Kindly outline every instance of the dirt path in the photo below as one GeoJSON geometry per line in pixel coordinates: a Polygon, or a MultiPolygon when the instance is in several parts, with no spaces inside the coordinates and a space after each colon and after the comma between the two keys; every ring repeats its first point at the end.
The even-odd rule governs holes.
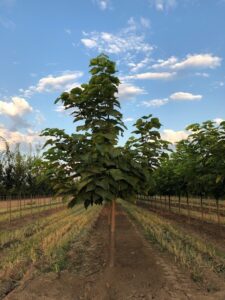
{"type": "Polygon", "coordinates": [[[42,274],[38,276],[33,271],[28,273],[23,282],[18,288],[5,298],[9,300],[60,300],[80,299],[91,300],[115,300],[138,299],[177,300],[189,299],[194,300],[214,299],[221,300],[225,300],[225,295],[215,295],[211,298],[206,296],[191,280],[188,275],[179,270],[169,256],[161,253],[147,242],[128,218],[121,207],[117,207],[116,224],[116,255],[115,260],[116,264],[114,268],[108,268],[108,246],[109,235],[107,221],[106,209],[104,209],[91,233],[83,241],[75,242],[69,254],[69,266],[66,271],[61,272],[59,276],[55,274],[42,274]]]}

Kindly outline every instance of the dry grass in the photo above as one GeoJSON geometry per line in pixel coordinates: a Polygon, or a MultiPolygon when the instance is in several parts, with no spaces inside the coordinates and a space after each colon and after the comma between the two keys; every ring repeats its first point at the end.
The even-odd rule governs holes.
{"type": "Polygon", "coordinates": [[[135,205],[122,201],[122,204],[131,217],[141,226],[147,238],[160,246],[162,250],[166,250],[173,255],[175,261],[179,262],[183,266],[187,268],[191,271],[192,279],[201,281],[204,277],[205,270],[211,270],[218,274],[225,275],[225,253],[220,252],[212,245],[205,243],[196,237],[191,236],[183,231],[177,226],[173,225],[167,220],[157,215],[142,208],[136,207],[135,205]]]}

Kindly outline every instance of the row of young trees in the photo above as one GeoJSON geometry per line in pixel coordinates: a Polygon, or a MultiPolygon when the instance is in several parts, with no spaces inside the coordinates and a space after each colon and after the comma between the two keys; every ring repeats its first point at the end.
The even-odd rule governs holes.
{"type": "Polygon", "coordinates": [[[138,119],[134,125],[135,129],[124,146],[118,146],[118,139],[123,133],[126,128],[123,122],[120,110],[120,104],[116,96],[118,92],[119,80],[115,75],[116,71],[115,63],[103,54],[90,61],[90,70],[91,76],[89,82],[62,94],[55,102],[61,101],[64,106],[65,110],[70,110],[76,124],[76,132],[70,135],[66,134],[64,130],[46,128],[41,135],[49,137],[46,143],[47,150],[44,154],[48,179],[50,179],[56,192],[60,195],[73,195],[70,204],[71,208],[77,201],[83,201],[85,206],[100,204],[104,201],[112,202],[119,197],[127,200],[134,199],[136,194],[147,195],[151,194],[172,195],[199,195],[200,197],[211,196],[217,199],[225,197],[225,122],[221,122],[219,126],[215,122],[207,121],[201,124],[192,124],[186,128],[191,132],[188,138],[177,143],[175,151],[172,151],[167,141],[162,140],[159,131],[161,125],[158,118],[154,118],[151,114],[138,119]]]}
{"type": "Polygon", "coordinates": [[[154,185],[153,192],[162,195],[187,195],[185,196],[194,195],[203,198],[211,197],[217,200],[225,198],[225,121],[221,122],[219,125],[212,121],[207,121],[200,124],[193,124],[187,127],[191,134],[188,137],[188,138],[177,143],[176,149],[168,158],[164,160],[154,173],[154,185]]]}
{"type": "Polygon", "coordinates": [[[69,135],[63,130],[55,128],[48,128],[43,131],[42,136],[52,137],[46,143],[47,150],[45,154],[47,172],[58,194],[66,194],[74,196],[69,204],[71,208],[77,201],[83,201],[85,206],[100,204],[104,201],[114,202],[116,198],[130,199],[141,193],[148,194],[151,188],[153,170],[160,165],[160,161],[167,156],[168,142],[162,140],[159,133],[161,125],[158,119],[151,115],[140,118],[135,124],[134,134],[123,147],[118,145],[118,139],[123,133],[126,128],[120,110],[120,104],[117,98],[119,79],[115,76],[116,70],[115,63],[103,54],[90,61],[90,69],[91,77],[89,82],[62,94],[55,102],[61,101],[64,106],[65,110],[70,110],[76,124],[76,133],[69,135]]]}
{"type": "Polygon", "coordinates": [[[1,138],[0,163],[0,200],[5,198],[5,197],[14,195],[15,196],[38,195],[44,195],[52,193],[51,185],[49,183],[48,179],[43,171],[42,164],[42,159],[37,149],[36,154],[26,154],[21,152],[19,144],[15,146],[12,150],[5,139],[1,138]]]}
{"type": "Polygon", "coordinates": [[[76,133],[69,135],[57,128],[52,129],[48,128],[43,131],[42,135],[49,138],[46,144],[47,150],[45,154],[47,173],[57,193],[64,195],[73,195],[68,206],[73,207],[78,201],[82,201],[86,207],[95,204],[101,204],[105,201],[111,203],[111,228],[110,266],[114,266],[114,261],[115,201],[118,197],[128,200],[133,198],[138,194],[142,193],[149,194],[152,174],[162,158],[166,155],[165,151],[168,147],[168,142],[162,141],[158,131],[161,125],[158,119],[149,115],[137,120],[134,132],[135,136],[130,138],[124,147],[118,145],[118,139],[123,133],[126,128],[120,110],[120,104],[117,98],[119,79],[115,76],[116,70],[115,63],[103,54],[90,61],[90,69],[91,77],[89,82],[62,94],[55,102],[61,101],[64,106],[65,110],[70,110],[76,124],[76,133]]]}

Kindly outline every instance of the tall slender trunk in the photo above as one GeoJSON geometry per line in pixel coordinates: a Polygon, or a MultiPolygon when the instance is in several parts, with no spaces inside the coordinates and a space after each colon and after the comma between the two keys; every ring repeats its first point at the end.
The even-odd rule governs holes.
{"type": "Polygon", "coordinates": [[[109,265],[110,267],[114,267],[115,263],[115,200],[112,201],[111,214],[111,220],[110,237],[110,258],[109,265]]]}
{"type": "Polygon", "coordinates": [[[108,208],[107,210],[108,212],[107,211],[108,216],[108,225],[110,230],[111,222],[111,207],[110,203],[107,204],[108,208]]]}

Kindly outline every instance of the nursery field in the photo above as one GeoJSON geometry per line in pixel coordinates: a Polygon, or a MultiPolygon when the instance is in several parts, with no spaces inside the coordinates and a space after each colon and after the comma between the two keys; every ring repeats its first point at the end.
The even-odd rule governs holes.
{"type": "MultiPolygon", "coordinates": [[[[225,249],[219,242],[218,246],[215,241],[219,236],[215,236],[199,231],[197,227],[185,227],[179,220],[175,220],[168,215],[162,215],[155,211],[120,200],[118,200],[116,206],[115,259],[115,267],[109,267],[109,250],[110,246],[109,233],[109,205],[89,207],[86,211],[80,203],[72,209],[66,209],[62,207],[52,211],[47,215],[26,222],[16,228],[0,231],[0,299],[92,299],[157,299],[161,300],[204,299],[225,299],[225,249]]],[[[213,230],[213,224],[208,224],[213,230]]]]}
{"type": "Polygon", "coordinates": [[[166,196],[148,197],[144,197],[139,196],[137,199],[137,203],[146,207],[150,207],[152,209],[157,210],[160,212],[167,212],[182,216],[186,216],[189,220],[191,219],[195,219],[214,224],[216,223],[219,225],[225,225],[225,201],[221,200],[217,202],[213,199],[202,199],[196,198],[176,197],[172,196],[170,197],[166,196]]]}
{"type": "Polygon", "coordinates": [[[16,196],[18,197],[7,197],[0,199],[0,224],[7,221],[10,223],[14,220],[20,218],[20,219],[26,217],[30,215],[33,216],[47,210],[60,207],[65,206],[66,203],[63,201],[61,197],[48,197],[44,196],[28,197],[20,197],[16,196]]]}

